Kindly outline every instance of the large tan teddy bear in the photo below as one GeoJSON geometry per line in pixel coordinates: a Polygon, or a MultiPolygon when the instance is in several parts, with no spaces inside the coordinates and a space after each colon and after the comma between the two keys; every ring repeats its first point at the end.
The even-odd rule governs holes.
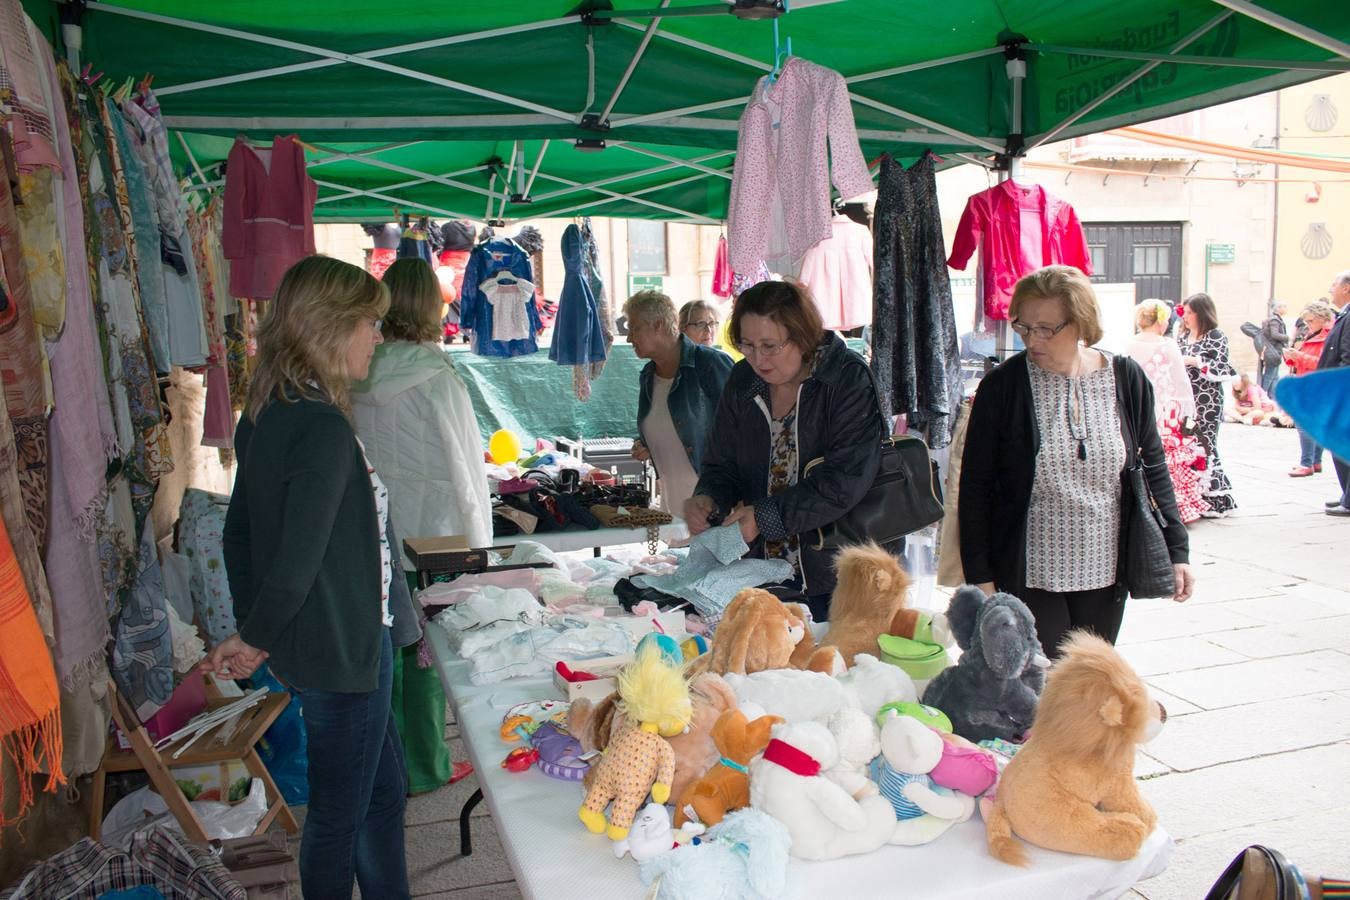
{"type": "Polygon", "coordinates": [[[1051,849],[1117,860],[1133,858],[1156,825],[1156,813],[1139,792],[1133,773],[1136,745],[1156,736],[1167,716],[1163,707],[1151,698],[1144,683],[1109,643],[1087,632],[1074,632],[1062,646],[1063,656],[1050,671],[1029,738],[1002,773],[994,802],[984,809],[990,854],[1009,864],[1026,865],[1026,850],[1014,837],[1051,849]]]}

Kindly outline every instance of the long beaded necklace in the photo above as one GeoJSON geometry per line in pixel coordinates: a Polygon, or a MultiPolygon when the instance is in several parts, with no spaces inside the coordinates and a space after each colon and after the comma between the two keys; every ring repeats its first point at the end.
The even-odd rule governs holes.
{"type": "Polygon", "coordinates": [[[1077,350],[1073,372],[1069,376],[1068,405],[1069,435],[1078,442],[1077,456],[1080,461],[1087,461],[1086,441],[1088,437],[1085,404],[1082,381],[1082,365],[1081,350],[1077,350]]]}

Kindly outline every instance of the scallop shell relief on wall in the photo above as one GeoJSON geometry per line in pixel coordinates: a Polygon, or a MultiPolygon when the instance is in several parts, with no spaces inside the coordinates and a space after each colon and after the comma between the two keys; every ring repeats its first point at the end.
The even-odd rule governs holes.
{"type": "Polygon", "coordinates": [[[1330,255],[1333,247],[1333,238],[1327,230],[1324,222],[1309,223],[1308,229],[1301,239],[1301,250],[1305,257],[1314,260],[1324,259],[1330,255]]]}
{"type": "Polygon", "coordinates": [[[1321,133],[1330,131],[1336,125],[1338,118],[1338,112],[1329,94],[1316,94],[1312,99],[1308,107],[1305,111],[1305,123],[1310,130],[1321,133]]]}

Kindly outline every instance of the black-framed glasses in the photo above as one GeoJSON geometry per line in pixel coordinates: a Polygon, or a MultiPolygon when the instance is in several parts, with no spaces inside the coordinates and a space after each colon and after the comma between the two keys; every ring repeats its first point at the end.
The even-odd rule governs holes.
{"type": "Polygon", "coordinates": [[[1031,336],[1044,340],[1050,339],[1057,335],[1072,323],[1069,319],[1056,326],[1029,326],[1014,319],[1010,324],[1013,331],[1024,338],[1031,336]]]}
{"type": "Polygon", "coordinates": [[[687,328],[710,331],[715,330],[718,324],[718,320],[706,320],[702,321],[692,321],[688,323],[687,328]]]}

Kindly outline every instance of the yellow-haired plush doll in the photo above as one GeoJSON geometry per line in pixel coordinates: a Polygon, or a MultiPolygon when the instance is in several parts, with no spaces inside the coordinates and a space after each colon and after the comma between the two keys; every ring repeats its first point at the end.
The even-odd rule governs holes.
{"type": "Polygon", "coordinates": [[[598,766],[595,778],[578,813],[582,822],[594,833],[606,832],[611,840],[618,841],[626,838],[637,811],[649,795],[659,804],[669,799],[674,771],[674,752],[664,737],[679,734],[688,726],[692,715],[692,703],[683,671],[667,661],[657,645],[640,647],[636,660],[622,670],[618,677],[618,690],[629,725],[612,740],[598,766]],[[607,826],[604,810],[612,802],[607,826]]]}

